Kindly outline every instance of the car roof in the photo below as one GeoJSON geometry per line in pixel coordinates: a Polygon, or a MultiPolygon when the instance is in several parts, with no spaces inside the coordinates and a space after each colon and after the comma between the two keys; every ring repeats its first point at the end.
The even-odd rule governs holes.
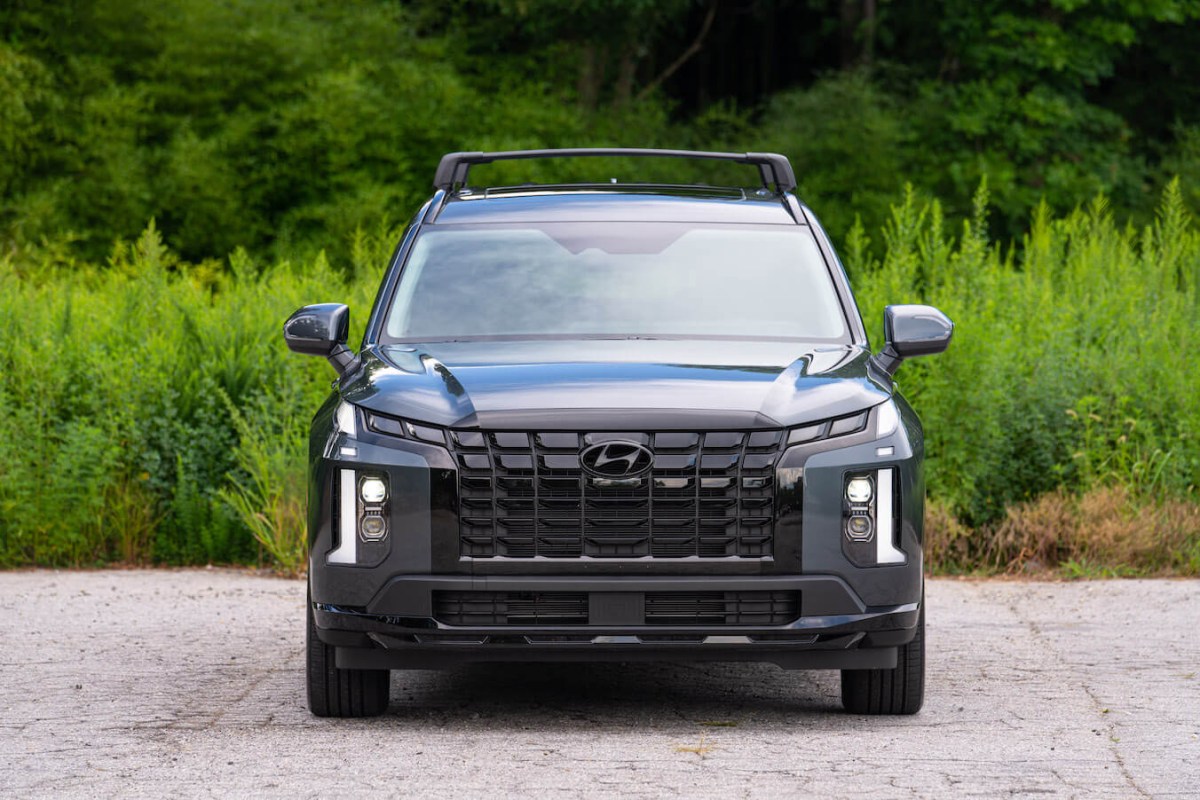
{"type": "Polygon", "coordinates": [[[797,221],[788,209],[785,201],[779,194],[735,189],[699,189],[695,187],[625,187],[619,189],[570,187],[557,188],[537,187],[517,187],[500,190],[475,190],[446,193],[432,222],[437,225],[537,222],[622,221],[635,222],[680,222],[797,225],[797,221]]]}

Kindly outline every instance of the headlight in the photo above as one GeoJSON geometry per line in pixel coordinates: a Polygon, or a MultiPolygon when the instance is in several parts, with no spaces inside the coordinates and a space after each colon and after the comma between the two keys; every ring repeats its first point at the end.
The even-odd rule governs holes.
{"type": "Polygon", "coordinates": [[[376,540],[381,539],[386,535],[387,529],[386,522],[383,516],[376,514],[372,514],[363,517],[360,527],[365,540],[376,540]]]}
{"type": "Polygon", "coordinates": [[[856,515],[850,517],[847,522],[847,532],[851,539],[857,541],[862,541],[869,540],[872,534],[873,526],[870,517],[863,515],[856,515]]]}
{"type": "Polygon", "coordinates": [[[896,473],[895,467],[886,467],[866,473],[845,475],[845,501],[843,509],[844,550],[856,566],[876,566],[905,563],[908,557],[897,545],[898,519],[896,473]]]}
{"type": "Polygon", "coordinates": [[[443,429],[420,424],[373,412],[366,412],[366,427],[372,431],[394,437],[408,438],[439,445],[445,446],[446,440],[443,429]]]}
{"type": "Polygon", "coordinates": [[[371,477],[362,479],[360,486],[360,492],[362,500],[366,503],[371,504],[377,504],[381,503],[386,499],[387,493],[387,487],[382,479],[371,477]]]}
{"type": "Polygon", "coordinates": [[[842,436],[861,432],[865,430],[867,426],[869,415],[869,411],[861,411],[851,415],[809,423],[805,426],[791,429],[788,433],[787,445],[805,444],[833,437],[842,436]]]}
{"type": "Polygon", "coordinates": [[[375,566],[382,562],[390,550],[389,533],[389,488],[386,474],[378,472],[364,475],[352,469],[340,468],[336,485],[337,497],[334,505],[336,541],[334,547],[326,556],[327,563],[366,566],[375,566]]]}
{"type": "Polygon", "coordinates": [[[865,477],[855,477],[848,482],[846,488],[846,498],[851,504],[858,505],[868,503],[871,499],[873,491],[870,479],[865,477]]]}

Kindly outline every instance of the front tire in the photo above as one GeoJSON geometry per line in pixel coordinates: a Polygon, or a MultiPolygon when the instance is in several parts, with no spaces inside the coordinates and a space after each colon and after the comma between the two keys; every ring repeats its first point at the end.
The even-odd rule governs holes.
{"type": "Polygon", "coordinates": [[[307,696],[311,713],[319,717],[339,717],[343,718],[377,716],[386,712],[389,702],[390,672],[385,670],[340,669],[335,666],[335,648],[321,642],[317,635],[311,599],[307,605],[307,696]]]}
{"type": "Polygon", "coordinates": [[[925,669],[925,623],[924,602],[923,598],[915,636],[912,641],[898,648],[897,667],[890,669],[841,670],[842,701],[846,711],[853,714],[874,715],[911,715],[919,712],[923,704],[925,669]]]}

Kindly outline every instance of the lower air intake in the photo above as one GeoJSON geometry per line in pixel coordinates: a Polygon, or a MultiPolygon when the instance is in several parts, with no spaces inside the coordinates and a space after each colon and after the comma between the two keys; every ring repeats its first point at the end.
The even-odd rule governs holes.
{"type": "Polygon", "coordinates": [[[655,625],[778,625],[791,623],[800,617],[799,592],[734,591],[730,592],[707,592],[685,593],[677,592],[649,593],[645,594],[645,623],[655,625]]]}
{"type": "Polygon", "coordinates": [[[517,626],[550,625],[584,625],[588,623],[589,606],[587,592],[512,592],[442,591],[433,593],[434,619],[444,624],[463,627],[508,625],[517,626]]]}

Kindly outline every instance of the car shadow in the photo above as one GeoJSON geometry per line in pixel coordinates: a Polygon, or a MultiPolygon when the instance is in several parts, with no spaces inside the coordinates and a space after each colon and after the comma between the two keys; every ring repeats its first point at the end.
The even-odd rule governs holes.
{"type": "Polygon", "coordinates": [[[719,727],[793,724],[798,716],[823,717],[841,712],[837,671],[789,671],[763,664],[637,663],[525,664],[475,664],[444,672],[393,671],[391,691],[392,699],[387,718],[400,726],[410,722],[476,730],[532,726],[542,729],[562,728],[627,729],[633,723],[644,727],[694,729],[698,724],[719,727]]]}

